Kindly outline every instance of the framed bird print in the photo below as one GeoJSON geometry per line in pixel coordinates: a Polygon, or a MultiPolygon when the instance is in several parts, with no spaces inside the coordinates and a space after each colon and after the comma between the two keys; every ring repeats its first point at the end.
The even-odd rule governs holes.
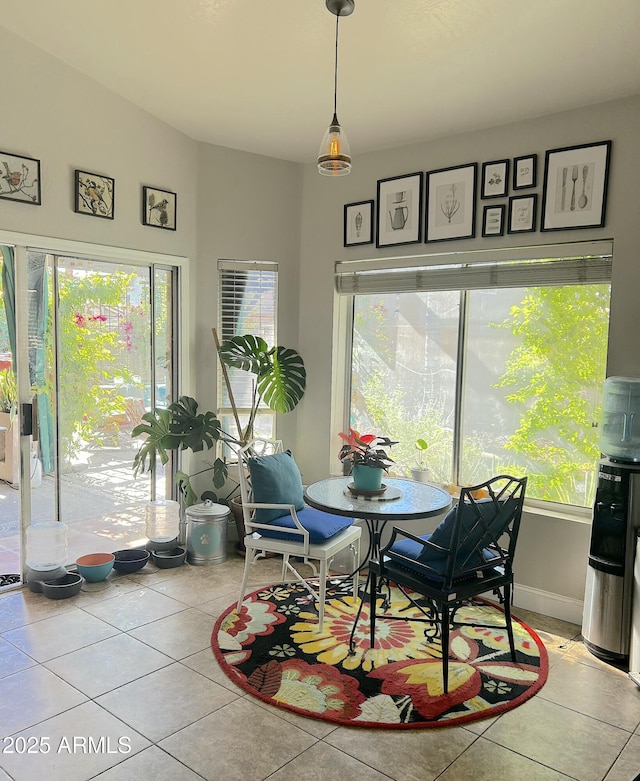
{"type": "Polygon", "coordinates": [[[40,172],[40,160],[20,156],[9,153],[0,152],[0,198],[27,203],[34,205],[41,205],[40,172]]]}
{"type": "Polygon", "coordinates": [[[170,191],[144,186],[143,189],[143,196],[142,223],[148,226],[170,230],[176,230],[177,197],[175,193],[170,191]]]}
{"type": "Polygon", "coordinates": [[[76,213],[109,219],[114,219],[115,180],[109,177],[76,169],[75,174],[75,200],[74,209],[76,213]]]}

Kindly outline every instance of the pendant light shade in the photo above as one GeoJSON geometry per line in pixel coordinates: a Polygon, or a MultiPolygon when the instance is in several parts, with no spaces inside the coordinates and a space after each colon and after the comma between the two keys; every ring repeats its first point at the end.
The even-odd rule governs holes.
{"type": "Polygon", "coordinates": [[[340,16],[348,16],[353,12],[355,4],[353,0],[326,0],[327,9],[336,16],[335,57],[334,80],[334,107],[333,118],[322,139],[317,160],[318,170],[321,175],[332,176],[340,176],[347,175],[351,169],[351,156],[349,144],[346,135],[337,118],[337,84],[338,62],[338,40],[339,20],[340,16]]]}

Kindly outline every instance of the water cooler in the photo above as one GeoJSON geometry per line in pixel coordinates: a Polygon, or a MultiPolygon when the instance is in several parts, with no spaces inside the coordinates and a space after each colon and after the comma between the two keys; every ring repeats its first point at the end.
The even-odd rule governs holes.
{"type": "Polygon", "coordinates": [[[600,448],[604,456],[599,463],[598,481],[594,506],[584,605],[582,632],[585,646],[596,656],[610,662],[623,662],[629,657],[634,583],[634,564],[637,532],[640,528],[640,378],[612,377],[605,380],[600,448]]]}

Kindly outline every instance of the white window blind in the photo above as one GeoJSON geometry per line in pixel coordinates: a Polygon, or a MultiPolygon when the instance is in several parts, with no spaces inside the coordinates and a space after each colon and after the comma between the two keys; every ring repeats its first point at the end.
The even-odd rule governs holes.
{"type": "Polygon", "coordinates": [[[487,251],[392,259],[381,261],[349,261],[336,263],[335,282],[337,293],[347,295],[399,292],[486,289],[498,287],[515,288],[534,286],[559,286],[573,284],[594,284],[610,282],[612,263],[612,242],[604,241],[487,251]]]}
{"type": "MultiPolygon", "coordinates": [[[[229,260],[218,260],[219,293],[218,310],[218,334],[221,342],[236,336],[250,334],[261,336],[270,347],[276,344],[277,298],[277,262],[256,262],[229,260]]],[[[253,375],[243,370],[230,368],[228,372],[236,404],[240,410],[250,408],[253,388],[253,375]]],[[[229,408],[230,404],[225,382],[219,382],[219,408],[229,408]]]]}

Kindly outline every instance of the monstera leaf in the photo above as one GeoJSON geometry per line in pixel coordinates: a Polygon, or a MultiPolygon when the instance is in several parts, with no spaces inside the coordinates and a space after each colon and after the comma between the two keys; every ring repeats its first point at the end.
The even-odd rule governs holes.
{"type": "Polygon", "coordinates": [[[133,474],[135,478],[139,472],[150,470],[159,456],[163,466],[169,461],[168,451],[178,448],[180,444],[180,437],[170,431],[172,416],[170,409],[164,409],[154,408],[153,410],[142,415],[143,422],[136,426],[131,433],[131,437],[146,435],[146,439],[135,456],[133,464],[133,474]]]}
{"type": "Polygon", "coordinates": [[[270,409],[280,413],[289,412],[295,408],[304,394],[306,385],[306,372],[303,360],[297,351],[279,346],[270,349],[264,339],[251,335],[234,337],[222,343],[219,351],[220,359],[225,365],[245,370],[255,374],[258,393],[270,409]]]}
{"type": "Polygon", "coordinates": [[[220,422],[213,412],[198,413],[198,404],[192,397],[182,396],[168,407],[172,414],[170,429],[171,434],[179,437],[181,449],[190,449],[195,452],[202,451],[205,447],[210,448],[220,439],[220,422]]]}

